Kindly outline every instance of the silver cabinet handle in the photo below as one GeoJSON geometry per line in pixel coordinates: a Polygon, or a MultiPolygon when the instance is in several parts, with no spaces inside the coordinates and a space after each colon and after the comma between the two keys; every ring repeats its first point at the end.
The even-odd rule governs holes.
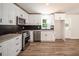
{"type": "Polygon", "coordinates": [[[20,50],[18,49],[15,51],[18,52],[20,50]]]}

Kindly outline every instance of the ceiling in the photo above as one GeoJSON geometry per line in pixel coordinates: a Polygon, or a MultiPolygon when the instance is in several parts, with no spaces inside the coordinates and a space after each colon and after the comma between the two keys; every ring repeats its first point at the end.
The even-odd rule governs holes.
{"type": "Polygon", "coordinates": [[[58,12],[72,13],[79,13],[79,3],[17,3],[17,5],[18,5],[22,8],[29,13],[41,13],[44,14],[42,13],[47,14],[58,12]]]}

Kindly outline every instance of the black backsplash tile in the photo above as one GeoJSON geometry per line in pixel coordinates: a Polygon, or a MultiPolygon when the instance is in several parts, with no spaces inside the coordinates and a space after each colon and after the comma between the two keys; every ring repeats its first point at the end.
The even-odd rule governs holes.
{"type": "MultiPolygon", "coordinates": [[[[2,35],[12,33],[21,32],[23,30],[42,30],[41,27],[41,25],[0,25],[0,35],[2,35]]],[[[52,31],[54,28],[51,28],[52,31]]],[[[46,30],[47,30],[47,29],[46,28],[46,30]]]]}
{"type": "Polygon", "coordinates": [[[22,29],[23,30],[41,30],[41,25],[20,25],[20,26],[22,29]]]}
{"type": "Polygon", "coordinates": [[[0,25],[0,35],[2,35],[6,34],[19,32],[23,30],[40,30],[41,29],[41,25],[19,25],[21,26],[15,25],[0,25]]]}
{"type": "Polygon", "coordinates": [[[9,33],[13,33],[21,31],[21,28],[19,26],[13,25],[0,25],[0,35],[8,34],[9,33]]]}

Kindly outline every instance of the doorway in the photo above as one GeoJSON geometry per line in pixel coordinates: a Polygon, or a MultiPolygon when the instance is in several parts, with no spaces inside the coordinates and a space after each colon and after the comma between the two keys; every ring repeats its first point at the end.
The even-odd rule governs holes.
{"type": "Polygon", "coordinates": [[[55,25],[54,29],[55,33],[55,39],[61,39],[65,40],[64,36],[65,37],[64,35],[65,27],[64,28],[65,21],[63,20],[55,20],[55,25]]]}

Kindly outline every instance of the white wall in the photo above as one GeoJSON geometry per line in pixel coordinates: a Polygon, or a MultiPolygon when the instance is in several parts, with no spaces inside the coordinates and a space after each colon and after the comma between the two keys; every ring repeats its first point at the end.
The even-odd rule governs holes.
{"type": "Polygon", "coordinates": [[[65,38],[70,38],[71,36],[71,27],[70,29],[71,25],[71,17],[68,15],[66,15],[65,23],[65,33],[64,31],[65,35],[65,38]],[[67,23],[69,25],[66,26],[67,23]]]}
{"type": "Polygon", "coordinates": [[[70,26],[71,30],[71,38],[74,39],[79,39],[79,15],[70,15],[71,23],[71,28],[70,26]]]}
{"type": "Polygon", "coordinates": [[[79,39],[79,14],[68,14],[67,16],[67,20],[70,21],[69,24],[69,29],[65,32],[67,32],[66,35],[66,37],[73,39],[79,39]]]}

